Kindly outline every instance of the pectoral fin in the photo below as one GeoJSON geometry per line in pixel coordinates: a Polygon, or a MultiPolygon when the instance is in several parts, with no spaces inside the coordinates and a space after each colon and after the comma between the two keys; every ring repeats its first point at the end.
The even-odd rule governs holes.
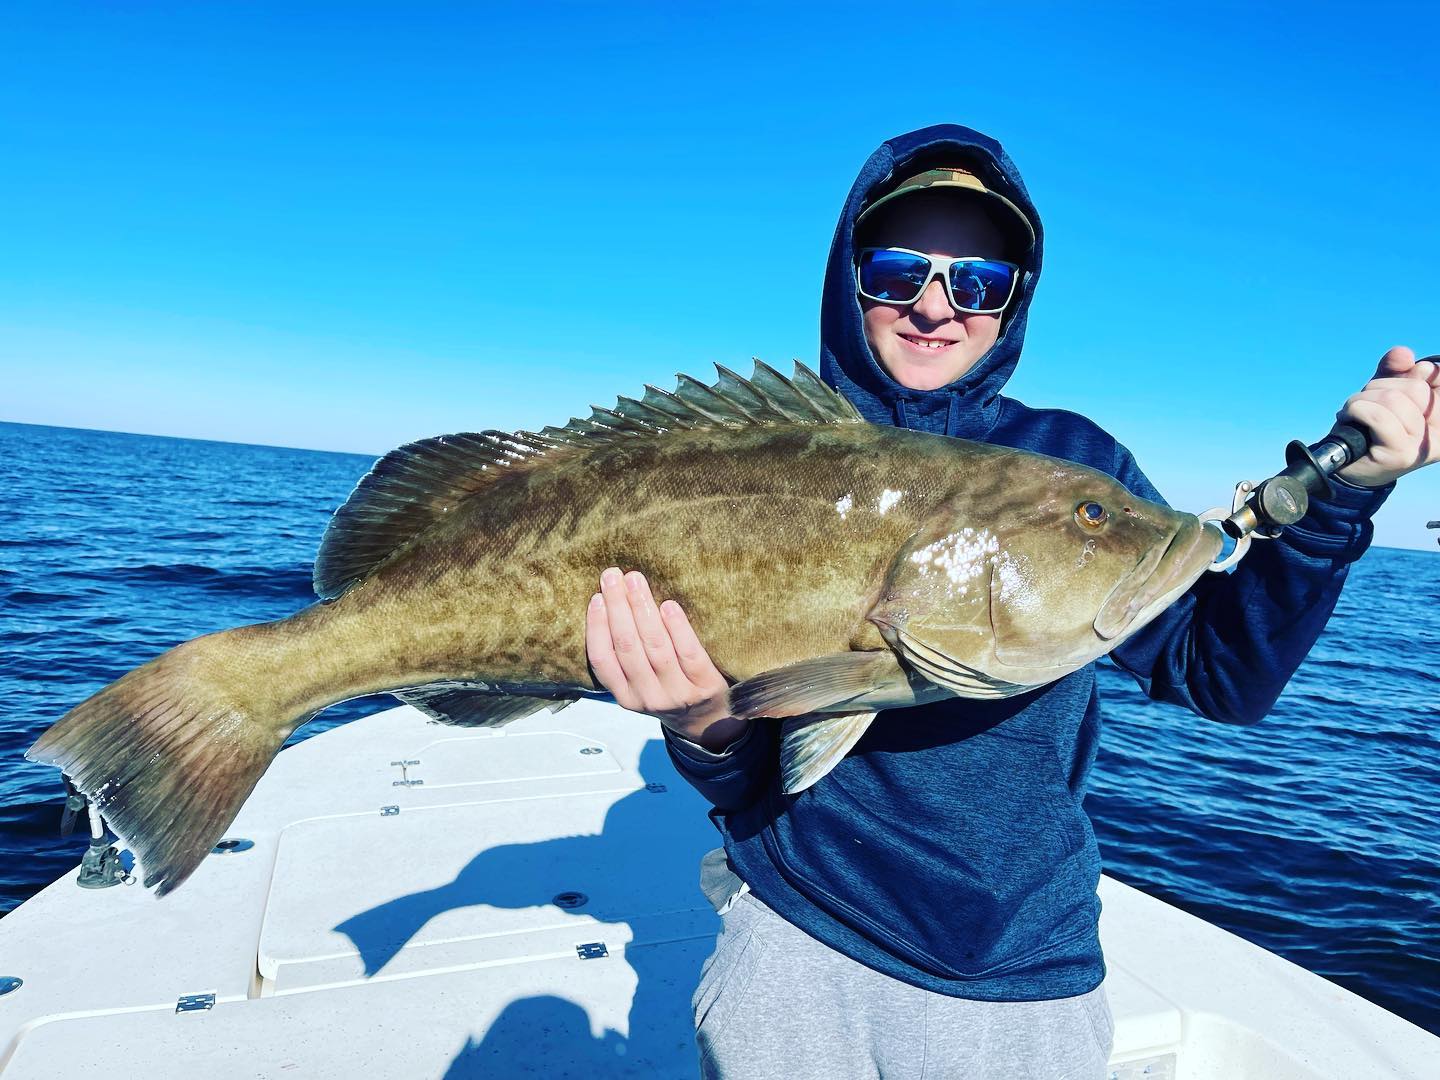
{"type": "Polygon", "coordinates": [[[731,715],[748,719],[761,716],[782,718],[816,712],[837,712],[840,706],[854,705],[845,712],[860,709],[916,704],[916,698],[908,676],[893,653],[853,651],[809,659],[764,673],[738,683],[730,688],[729,704],[731,715]]]}
{"type": "Polygon", "coordinates": [[[876,717],[874,711],[856,714],[817,717],[809,715],[792,717],[784,720],[780,756],[782,787],[785,794],[795,794],[808,788],[829,772],[853,748],[876,717]]]}

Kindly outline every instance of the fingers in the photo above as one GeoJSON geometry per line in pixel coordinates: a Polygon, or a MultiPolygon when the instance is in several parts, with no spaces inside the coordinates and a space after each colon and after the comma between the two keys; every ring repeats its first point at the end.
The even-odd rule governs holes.
{"type": "Polygon", "coordinates": [[[1415,405],[1423,410],[1434,396],[1428,380],[1428,373],[1418,365],[1408,375],[1399,377],[1376,378],[1367,383],[1356,396],[1371,396],[1371,391],[1392,391],[1408,397],[1415,405]]]}
{"type": "Polygon", "coordinates": [[[1405,459],[1404,448],[1415,445],[1416,440],[1407,433],[1404,423],[1390,408],[1378,402],[1357,396],[1349,401],[1339,416],[1352,419],[1369,430],[1374,439],[1367,457],[1387,467],[1399,466],[1403,468],[1414,463],[1405,459]]]}
{"type": "Polygon", "coordinates": [[[1414,351],[1406,346],[1395,346],[1386,351],[1380,360],[1374,378],[1380,378],[1404,375],[1416,366],[1416,361],[1414,351]]]}
{"type": "Polygon", "coordinates": [[[1407,434],[1413,438],[1418,438],[1424,433],[1426,425],[1426,413],[1430,404],[1431,393],[1426,384],[1408,380],[1379,380],[1348,400],[1347,406],[1358,401],[1367,401],[1380,406],[1390,412],[1400,423],[1407,434]],[[1408,388],[1392,384],[1408,384],[1408,388]]]}
{"type": "Polygon", "coordinates": [[[660,686],[672,697],[689,698],[691,688],[680,667],[669,629],[661,617],[648,583],[643,574],[637,571],[632,571],[624,575],[633,618],[643,651],[660,686]]]}
{"type": "Polygon", "coordinates": [[[666,600],[660,607],[660,612],[668,629],[675,653],[682,671],[687,679],[695,685],[705,687],[720,687],[726,685],[725,679],[708,656],[681,606],[673,600],[666,600]]]}
{"type": "Polygon", "coordinates": [[[680,606],[671,600],[658,608],[646,578],[637,571],[622,575],[618,568],[609,568],[600,576],[601,591],[593,596],[587,610],[586,643],[588,659],[597,679],[624,708],[655,715],[684,734],[690,728],[722,717],[727,704],[728,681],[712,662],[680,606]]]}
{"type": "Polygon", "coordinates": [[[1367,429],[1372,437],[1368,453],[1339,472],[1342,478],[1368,486],[1380,486],[1440,458],[1440,355],[1417,360],[1412,349],[1395,345],[1382,356],[1375,375],[1360,392],[1350,397],[1336,417],[1351,421],[1367,429]]]}
{"type": "Polygon", "coordinates": [[[1422,379],[1432,390],[1440,389],[1440,355],[1435,355],[1418,360],[1413,368],[1405,374],[1410,378],[1422,379]]]}
{"type": "Polygon", "coordinates": [[[601,685],[613,694],[620,706],[630,708],[634,699],[614,648],[604,598],[599,592],[591,597],[586,614],[586,646],[589,663],[601,685]]]}
{"type": "Polygon", "coordinates": [[[641,642],[625,578],[617,568],[611,566],[601,574],[601,591],[614,652],[632,695],[645,708],[652,707],[659,697],[660,684],[641,642]]]}

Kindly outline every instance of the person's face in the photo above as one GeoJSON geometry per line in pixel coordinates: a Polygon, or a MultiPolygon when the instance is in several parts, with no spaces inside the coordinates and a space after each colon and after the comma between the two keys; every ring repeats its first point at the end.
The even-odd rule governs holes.
{"type": "MultiPolygon", "coordinates": [[[[943,387],[964,375],[998,340],[1002,315],[961,314],[952,307],[939,277],[932,279],[918,300],[909,305],[888,304],[861,297],[865,332],[874,356],[896,382],[913,389],[928,390],[943,387]]],[[[1003,235],[980,206],[968,200],[940,192],[905,195],[877,211],[878,221],[865,224],[863,246],[899,247],[935,255],[1006,259],[1003,235]]]]}

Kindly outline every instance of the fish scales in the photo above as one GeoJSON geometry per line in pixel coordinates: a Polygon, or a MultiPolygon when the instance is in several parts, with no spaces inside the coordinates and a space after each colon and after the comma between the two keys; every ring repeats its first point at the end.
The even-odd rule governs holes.
{"type": "Polygon", "coordinates": [[[601,569],[614,564],[644,571],[658,597],[674,598],[688,611],[717,666],[737,680],[821,652],[839,652],[858,636],[880,648],[879,636],[863,621],[898,547],[955,483],[953,468],[907,449],[906,443],[930,444],[926,436],[896,439],[890,429],[811,428],[734,433],[674,432],[645,448],[601,448],[557,467],[496,484],[460,508],[368,580],[329,605],[327,632],[336,636],[330,652],[354,658],[340,681],[365,693],[441,680],[473,679],[495,684],[596,689],[585,658],[583,614],[601,569]],[[886,491],[906,492],[882,513],[876,509],[886,491]],[[854,505],[842,514],[835,506],[848,497],[854,505]]]}

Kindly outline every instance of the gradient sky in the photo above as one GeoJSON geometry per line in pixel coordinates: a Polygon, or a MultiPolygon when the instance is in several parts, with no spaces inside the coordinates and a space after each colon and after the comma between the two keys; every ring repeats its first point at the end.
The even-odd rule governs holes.
{"type": "MultiPolygon", "coordinates": [[[[1047,261],[1013,394],[1028,403],[1083,411],[1122,439],[1172,503],[1194,511],[1227,500],[1235,480],[1274,473],[1289,438],[1317,439],[1391,343],[1440,353],[1440,88],[1433,65],[1440,18],[1431,4],[1205,4],[1172,14],[1155,4],[844,4],[20,3],[6,4],[0,44],[0,419],[371,453],[442,431],[541,426],[716,361],[747,371],[750,357],[815,363],[821,271],[840,204],[862,160],[885,137],[937,121],[963,122],[1001,138],[1021,168],[1047,226],[1047,261]]],[[[1435,549],[1424,521],[1440,517],[1440,467],[1406,478],[1376,520],[1379,543],[1435,549]]]]}

